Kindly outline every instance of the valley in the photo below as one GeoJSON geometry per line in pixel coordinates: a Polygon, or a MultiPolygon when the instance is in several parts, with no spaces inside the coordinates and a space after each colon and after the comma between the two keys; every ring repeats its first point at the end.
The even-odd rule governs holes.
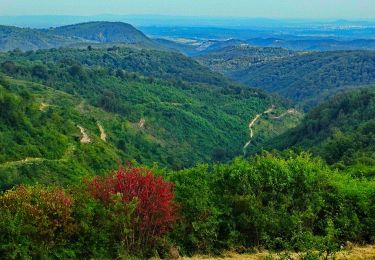
{"type": "Polygon", "coordinates": [[[114,21],[88,21],[81,16],[80,23],[42,28],[24,28],[7,25],[0,26],[0,259],[210,259],[355,259],[358,255],[372,258],[375,228],[375,47],[371,23],[359,28],[355,22],[339,21],[313,22],[233,19],[239,23],[235,26],[164,26],[159,16],[160,24],[149,27],[114,21]],[[239,26],[244,23],[255,27],[239,26]]]}

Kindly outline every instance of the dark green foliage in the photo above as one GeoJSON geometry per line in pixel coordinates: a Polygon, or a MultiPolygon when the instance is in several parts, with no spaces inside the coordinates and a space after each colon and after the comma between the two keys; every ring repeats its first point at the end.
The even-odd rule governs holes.
{"type": "MultiPolygon", "coordinates": [[[[219,254],[225,250],[235,250],[239,252],[249,252],[256,249],[282,250],[295,251],[309,259],[332,256],[348,241],[361,244],[374,242],[375,200],[375,181],[356,179],[345,173],[330,169],[324,162],[305,153],[298,154],[287,152],[282,154],[266,154],[248,159],[237,158],[229,164],[203,165],[181,171],[161,171],[162,178],[152,177],[156,180],[168,179],[173,182],[178,212],[173,208],[156,207],[149,200],[171,201],[173,194],[164,197],[165,187],[148,181],[150,175],[139,175],[135,179],[133,170],[123,174],[119,172],[104,179],[96,179],[92,182],[75,184],[65,191],[61,188],[34,186],[22,186],[0,194],[0,253],[7,258],[14,259],[30,257],[43,258],[121,258],[158,256],[166,258],[171,247],[179,248],[182,255],[203,254],[219,254]],[[177,222],[167,234],[163,228],[159,234],[151,230],[155,236],[152,243],[142,243],[142,248],[130,246],[138,240],[132,240],[135,222],[146,227],[148,222],[162,225],[153,218],[138,218],[136,214],[157,214],[158,210],[166,210],[177,217],[177,222]],[[145,180],[140,182],[137,178],[145,180]]],[[[135,169],[141,173],[145,169],[135,169]]],[[[287,252],[279,255],[287,257],[287,252]]]]}
{"type": "Polygon", "coordinates": [[[369,51],[337,51],[333,52],[319,52],[300,55],[250,67],[249,69],[233,73],[231,77],[247,84],[253,87],[257,87],[267,91],[274,92],[298,102],[307,109],[311,109],[313,106],[343,89],[352,88],[371,84],[375,82],[375,52],[369,51]]]}
{"type": "Polygon", "coordinates": [[[353,174],[357,176],[374,177],[375,153],[375,93],[374,89],[365,89],[344,93],[336,96],[329,101],[311,111],[297,128],[293,129],[271,141],[267,148],[285,149],[289,147],[293,147],[299,149],[307,149],[320,156],[330,164],[332,164],[341,169],[345,168],[353,174]]]}
{"type": "Polygon", "coordinates": [[[217,50],[210,51],[208,54],[204,54],[194,57],[197,61],[213,70],[224,74],[229,75],[234,72],[249,69],[250,67],[266,63],[288,57],[296,55],[297,54],[293,51],[281,48],[263,47],[256,47],[250,46],[246,44],[240,44],[242,45],[237,45],[221,48],[217,50]]]}
{"type": "Polygon", "coordinates": [[[242,252],[243,248],[247,249],[261,247],[277,250],[287,249],[307,252],[313,248],[325,253],[333,253],[338,250],[341,244],[348,240],[362,243],[371,242],[373,238],[374,204],[375,187],[373,182],[353,179],[345,174],[333,171],[319,159],[314,159],[307,154],[296,155],[290,152],[282,156],[271,155],[257,156],[248,160],[238,159],[228,165],[215,165],[212,169],[202,166],[171,174],[169,178],[175,183],[176,200],[180,203],[182,218],[170,236],[187,254],[215,252],[230,248],[242,252]]]}
{"type": "MultiPolygon", "coordinates": [[[[182,81],[193,83],[203,83],[223,87],[233,86],[237,85],[219,74],[211,72],[208,68],[200,65],[195,61],[186,57],[179,53],[150,50],[144,49],[140,50],[132,48],[119,48],[106,50],[102,48],[90,50],[66,49],[39,50],[39,51],[28,53],[20,53],[15,55],[10,52],[5,54],[0,55],[0,59],[5,62],[18,61],[26,62],[35,61],[40,61],[49,66],[53,65],[66,67],[67,65],[75,66],[79,64],[88,66],[92,68],[99,67],[104,67],[108,69],[115,70],[121,69],[130,72],[138,73],[135,77],[139,74],[153,78],[163,79],[167,79],[177,85],[185,85],[182,81]]],[[[49,73],[55,74],[59,71],[55,69],[49,73]]],[[[2,71],[8,71],[4,67],[2,71]]]]}

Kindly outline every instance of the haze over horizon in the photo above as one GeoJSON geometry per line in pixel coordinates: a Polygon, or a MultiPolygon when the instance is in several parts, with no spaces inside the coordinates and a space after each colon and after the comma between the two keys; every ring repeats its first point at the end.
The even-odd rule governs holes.
{"type": "Polygon", "coordinates": [[[127,1],[109,0],[105,1],[93,0],[71,0],[57,1],[39,0],[37,5],[33,0],[0,0],[0,16],[52,15],[70,15],[89,16],[106,14],[121,15],[160,15],[183,16],[241,17],[256,18],[262,17],[266,18],[301,19],[299,18],[310,19],[375,19],[375,2],[371,0],[289,0],[282,1],[268,0],[236,0],[230,4],[225,0],[205,0],[201,1],[193,0],[180,0],[176,1],[164,0],[149,0],[127,1]]]}

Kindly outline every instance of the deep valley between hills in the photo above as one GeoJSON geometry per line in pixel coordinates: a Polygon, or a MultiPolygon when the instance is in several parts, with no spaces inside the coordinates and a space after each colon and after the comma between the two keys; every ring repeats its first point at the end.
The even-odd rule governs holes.
{"type": "Polygon", "coordinates": [[[152,39],[129,24],[105,22],[90,22],[48,29],[36,29],[0,26],[0,160],[0,259],[87,259],[130,259],[191,257],[195,259],[232,255],[239,258],[257,256],[268,259],[326,259],[356,254],[371,255],[375,238],[375,57],[371,48],[349,49],[334,50],[285,48],[291,41],[283,46],[255,46],[255,40],[217,40],[178,38],[152,39]]]}

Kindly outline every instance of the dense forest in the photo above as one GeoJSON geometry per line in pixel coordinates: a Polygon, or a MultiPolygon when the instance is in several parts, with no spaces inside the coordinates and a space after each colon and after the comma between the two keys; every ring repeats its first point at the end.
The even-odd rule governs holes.
{"type": "Polygon", "coordinates": [[[202,54],[194,57],[197,61],[204,65],[208,67],[212,70],[227,75],[229,75],[234,72],[243,70],[248,69],[252,66],[258,65],[272,61],[278,60],[282,58],[289,57],[297,54],[296,52],[286,49],[281,48],[261,47],[256,47],[245,44],[240,44],[242,45],[237,45],[221,48],[217,50],[210,51],[206,54],[202,54]]]}
{"type": "Polygon", "coordinates": [[[247,84],[253,87],[257,87],[268,91],[277,93],[287,98],[293,99],[301,104],[304,108],[309,109],[313,107],[321,101],[325,100],[341,90],[349,88],[355,88],[360,86],[373,84],[375,80],[375,52],[367,51],[342,51],[338,52],[318,52],[300,55],[250,67],[249,69],[232,73],[231,77],[247,84]]]}
{"type": "MultiPolygon", "coordinates": [[[[226,161],[243,152],[242,148],[249,138],[248,123],[255,115],[275,104],[280,114],[289,107],[285,103],[264,93],[235,84],[217,74],[211,72],[180,54],[141,50],[110,48],[112,49],[78,50],[68,49],[39,51],[24,53],[16,51],[0,55],[3,60],[0,67],[4,74],[1,86],[1,105],[2,117],[0,169],[1,173],[1,187],[10,187],[17,183],[70,183],[83,176],[103,173],[114,167],[118,161],[135,161],[149,166],[155,164],[176,169],[195,165],[200,162],[226,161]],[[91,140],[90,144],[82,144],[82,130],[91,140]],[[100,137],[104,132],[107,137],[104,141],[100,137]],[[150,64],[146,68],[143,64],[150,64]]],[[[259,135],[254,139],[261,143],[296,125],[301,116],[295,115],[280,121],[266,120],[262,126],[266,130],[271,124],[274,131],[259,135]]]]}
{"type": "Polygon", "coordinates": [[[375,95],[375,88],[360,90],[350,91],[336,96],[308,113],[299,126],[272,140],[269,145],[264,147],[271,148],[284,149],[292,147],[299,149],[309,150],[316,155],[320,156],[328,163],[351,172],[356,175],[371,178],[375,177],[375,95]]]}

